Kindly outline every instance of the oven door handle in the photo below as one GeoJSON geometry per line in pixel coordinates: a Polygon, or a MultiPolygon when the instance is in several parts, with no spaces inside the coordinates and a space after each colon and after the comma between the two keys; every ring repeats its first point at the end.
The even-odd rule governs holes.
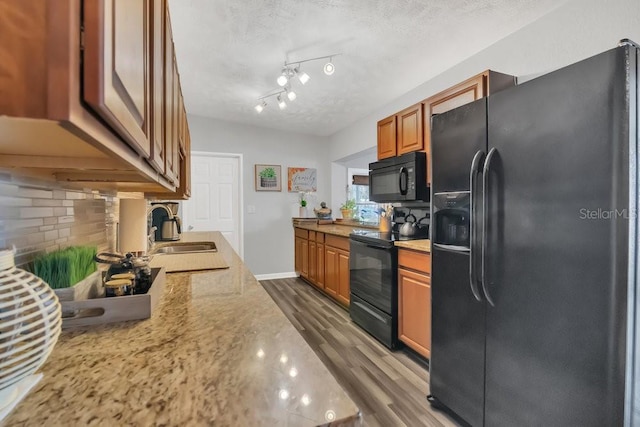
{"type": "Polygon", "coordinates": [[[352,303],[369,314],[385,324],[387,324],[387,320],[383,317],[376,313],[372,310],[361,303],[360,303],[356,301],[352,303]]]}

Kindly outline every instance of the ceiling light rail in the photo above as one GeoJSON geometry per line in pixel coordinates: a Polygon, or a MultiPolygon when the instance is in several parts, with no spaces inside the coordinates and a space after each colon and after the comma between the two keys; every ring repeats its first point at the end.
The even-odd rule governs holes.
{"type": "Polygon", "coordinates": [[[305,72],[300,69],[301,64],[312,61],[330,59],[323,67],[324,73],[329,76],[333,74],[335,70],[335,66],[333,63],[333,58],[342,54],[337,53],[328,55],[296,61],[289,62],[285,62],[280,75],[276,80],[278,85],[283,88],[258,98],[259,103],[254,108],[259,114],[266,108],[267,104],[266,99],[275,95],[278,105],[281,110],[285,109],[287,105],[283,97],[284,94],[290,101],[294,101],[298,96],[291,88],[292,78],[297,77],[301,84],[305,85],[310,80],[310,76],[305,72]]]}

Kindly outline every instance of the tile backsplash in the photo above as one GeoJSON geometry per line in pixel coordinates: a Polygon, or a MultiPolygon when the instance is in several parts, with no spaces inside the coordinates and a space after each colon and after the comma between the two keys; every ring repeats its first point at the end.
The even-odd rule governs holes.
{"type": "Polygon", "coordinates": [[[101,192],[89,189],[74,189],[64,188],[63,184],[16,176],[9,172],[0,169],[0,248],[15,246],[17,251],[15,260],[17,266],[24,266],[34,259],[39,253],[51,251],[74,245],[96,245],[99,251],[111,251],[115,249],[116,224],[118,220],[118,199],[115,192],[101,192]]]}

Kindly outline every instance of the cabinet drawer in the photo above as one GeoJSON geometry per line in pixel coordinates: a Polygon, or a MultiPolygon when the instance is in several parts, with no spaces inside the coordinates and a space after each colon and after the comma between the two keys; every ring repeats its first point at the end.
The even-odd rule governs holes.
{"type": "Polygon", "coordinates": [[[350,250],[349,245],[349,239],[345,237],[341,237],[332,235],[326,235],[325,242],[326,245],[345,250],[345,251],[349,251],[350,250]]]}
{"type": "Polygon", "coordinates": [[[316,242],[320,243],[324,243],[325,241],[325,234],[320,232],[316,232],[316,242]]]}
{"type": "Polygon", "coordinates": [[[308,237],[310,241],[316,241],[316,232],[314,231],[309,231],[308,233],[308,237]]]}
{"type": "Polygon", "coordinates": [[[398,265],[404,267],[421,272],[425,273],[430,274],[431,270],[431,259],[429,253],[419,252],[410,250],[400,249],[398,252],[398,265]]]}
{"type": "Polygon", "coordinates": [[[295,236],[298,237],[305,239],[308,239],[308,230],[298,229],[300,228],[295,228],[295,236]]]}

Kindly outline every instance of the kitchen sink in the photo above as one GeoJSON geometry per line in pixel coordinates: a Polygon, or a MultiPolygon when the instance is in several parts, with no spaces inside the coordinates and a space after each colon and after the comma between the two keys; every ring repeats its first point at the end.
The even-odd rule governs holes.
{"type": "Polygon", "coordinates": [[[216,252],[217,248],[214,242],[206,241],[208,242],[182,242],[159,244],[150,254],[179,254],[203,252],[216,252]]]}

